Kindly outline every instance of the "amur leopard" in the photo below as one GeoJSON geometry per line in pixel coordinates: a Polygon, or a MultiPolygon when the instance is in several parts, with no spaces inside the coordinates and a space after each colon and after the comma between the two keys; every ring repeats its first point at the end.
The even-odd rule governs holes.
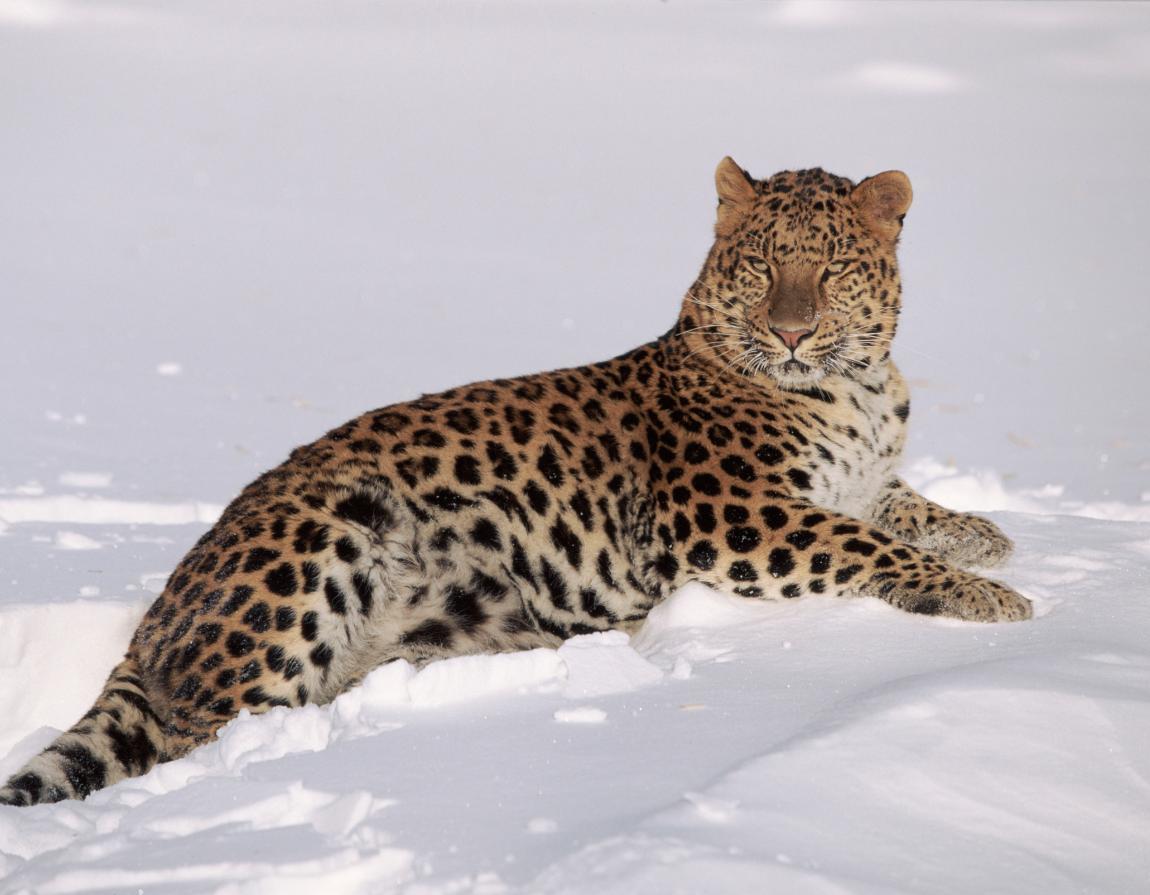
{"type": "Polygon", "coordinates": [[[615,628],[634,631],[654,606],[680,585],[696,581],[750,599],[791,599],[810,594],[876,597],[906,611],[982,622],[1030,618],[1030,602],[1006,586],[963,569],[1001,563],[1012,543],[989,521],[945,509],[916,494],[896,474],[908,416],[908,388],[889,356],[901,302],[896,246],[912,194],[907,176],[892,170],[856,183],[818,169],[784,172],[756,181],[728,157],[717,168],[718,212],[713,245],[669,332],[613,360],[513,379],[481,382],[366,413],[294,452],[244,490],[176,568],[90,711],[0,789],[0,804],[23,805],[80,797],[207,743],[237,712],[327,702],[381,663],[552,646],[573,635],[615,628]]]}

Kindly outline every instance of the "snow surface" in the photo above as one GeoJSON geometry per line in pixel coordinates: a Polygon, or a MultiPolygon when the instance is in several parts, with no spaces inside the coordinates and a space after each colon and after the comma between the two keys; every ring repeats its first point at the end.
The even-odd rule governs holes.
{"type": "Polygon", "coordinates": [[[959,509],[986,510],[1018,543],[1002,578],[1036,601],[1035,622],[994,627],[906,616],[872,600],[756,604],[689,587],[660,607],[634,640],[615,633],[573,639],[559,649],[381,668],[330,705],[236,719],[213,745],[79,802],[0,812],[0,892],[343,893],[1147,892],[1150,888],[1150,446],[1144,222],[1150,207],[1150,7],[1135,4],[581,3],[246,0],[0,1],[0,420],[0,775],[11,772],[87,708],[170,569],[240,487],[295,446],[364,410],[464,381],[607,358],[665,330],[704,255],[713,207],[710,171],[728,152],[756,174],[813,163],[855,177],[898,166],[917,188],[902,248],[905,315],[895,352],[915,395],[906,477],[928,496],[959,509]]]}

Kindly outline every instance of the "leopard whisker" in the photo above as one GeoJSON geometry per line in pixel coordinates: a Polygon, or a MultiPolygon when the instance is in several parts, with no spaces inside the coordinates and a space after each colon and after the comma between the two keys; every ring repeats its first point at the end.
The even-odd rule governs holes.
{"type": "Polygon", "coordinates": [[[684,336],[696,332],[704,330],[709,330],[723,328],[740,331],[741,327],[733,324],[725,323],[714,323],[697,326],[686,330],[679,330],[676,334],[680,336],[684,336]]]}
{"type": "MultiPolygon", "coordinates": [[[[721,349],[730,351],[737,350],[744,343],[740,340],[732,341],[727,337],[723,337],[729,340],[716,343],[709,342],[687,354],[683,359],[685,361],[699,354],[708,350],[713,350],[721,359],[726,359],[726,355],[722,353],[721,349]]],[[[713,335],[721,335],[719,334],[710,334],[713,335]]]]}
{"type": "Polygon", "coordinates": [[[706,308],[729,319],[734,320],[740,319],[736,314],[730,311],[709,303],[701,301],[688,295],[685,300],[700,307],[706,308]]]}

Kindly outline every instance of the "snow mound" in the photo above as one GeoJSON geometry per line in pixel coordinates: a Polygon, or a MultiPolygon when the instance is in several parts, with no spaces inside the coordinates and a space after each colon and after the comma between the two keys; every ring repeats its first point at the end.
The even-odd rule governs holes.
{"type": "MultiPolygon", "coordinates": [[[[239,715],[206,747],[74,803],[0,811],[0,870],[6,891],[286,892],[309,890],[422,893],[753,891],[836,892],[898,889],[914,878],[916,891],[985,891],[1016,871],[1054,891],[1066,879],[1134,890],[1150,871],[1138,848],[1150,820],[1150,767],[1139,748],[1150,726],[1150,655],[1144,644],[1150,609],[1139,593],[1150,553],[1150,534],[1133,506],[1106,512],[1110,519],[1070,518],[1057,487],[1019,494],[992,473],[972,473],[924,460],[907,477],[929,494],[958,506],[1007,509],[996,519],[1019,546],[1002,578],[1036,600],[1037,618],[1029,624],[986,626],[907,616],[876,600],[748,601],[692,584],[658,605],[633,639],[618,631],[575,637],[555,649],[450,658],[418,668],[400,660],[378,668],[328,705],[239,715]]],[[[95,600],[0,606],[0,774],[10,773],[85,711],[149,602],[108,595],[95,600]],[[85,631],[62,655],[60,631],[85,631]]],[[[56,540],[62,556],[112,553],[68,548],[129,543],[109,522],[56,540]]]]}
{"type": "MultiPolygon", "coordinates": [[[[1069,880],[1135,891],[1150,871],[1142,844],[1150,816],[1150,769],[1141,746],[1150,727],[1150,655],[1144,643],[1150,608],[1139,596],[1150,540],[1143,524],[1006,513],[998,519],[1019,546],[1005,579],[1044,600],[1045,614],[1029,624],[984,626],[908,616],[874,600],[809,599],[759,604],[688,586],[657,607],[635,639],[616,631],[574,638],[557,649],[448,659],[417,669],[402,661],[382,666],[330,704],[237,717],[207,747],[75,803],[0,811],[0,868],[6,891],[291,892],[318,885],[338,892],[528,892],[616,893],[891,890],[914,878],[916,892],[989,891],[1016,874],[1057,892],[1069,880]]],[[[2,770],[9,771],[53,736],[41,713],[74,721],[125,644],[144,603],[79,602],[9,609],[0,620],[0,705],[12,723],[2,770]],[[62,658],[53,632],[69,626],[92,632],[62,658]]]]}
{"type": "Polygon", "coordinates": [[[10,523],[33,522],[64,522],[68,523],[176,525],[198,522],[210,524],[215,522],[224,509],[221,505],[197,501],[171,504],[86,497],[75,495],[62,494],[43,497],[0,498],[0,520],[10,523]]]}
{"type": "Polygon", "coordinates": [[[1008,490],[999,474],[992,470],[961,470],[930,458],[922,458],[908,465],[904,477],[909,484],[929,499],[949,508],[961,511],[982,512],[1006,511],[1048,515],[1068,515],[1115,521],[1150,522],[1150,501],[1143,495],[1144,504],[1131,504],[1114,501],[1074,501],[1061,499],[1065,489],[1061,485],[1049,484],[1041,488],[1008,490]]]}
{"type": "Polygon", "coordinates": [[[572,638],[559,647],[558,654],[568,670],[568,678],[562,694],[568,698],[582,699],[636,690],[660,681],[664,674],[662,670],[641,656],[630,644],[630,638],[622,632],[612,631],[572,638]]]}

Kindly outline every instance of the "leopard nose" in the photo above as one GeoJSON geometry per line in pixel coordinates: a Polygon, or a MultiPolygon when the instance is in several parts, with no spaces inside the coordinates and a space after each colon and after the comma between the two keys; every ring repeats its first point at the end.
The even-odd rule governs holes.
{"type": "Polygon", "coordinates": [[[792,352],[797,348],[802,340],[815,332],[814,328],[790,329],[781,329],[771,326],[770,329],[792,352]]]}

